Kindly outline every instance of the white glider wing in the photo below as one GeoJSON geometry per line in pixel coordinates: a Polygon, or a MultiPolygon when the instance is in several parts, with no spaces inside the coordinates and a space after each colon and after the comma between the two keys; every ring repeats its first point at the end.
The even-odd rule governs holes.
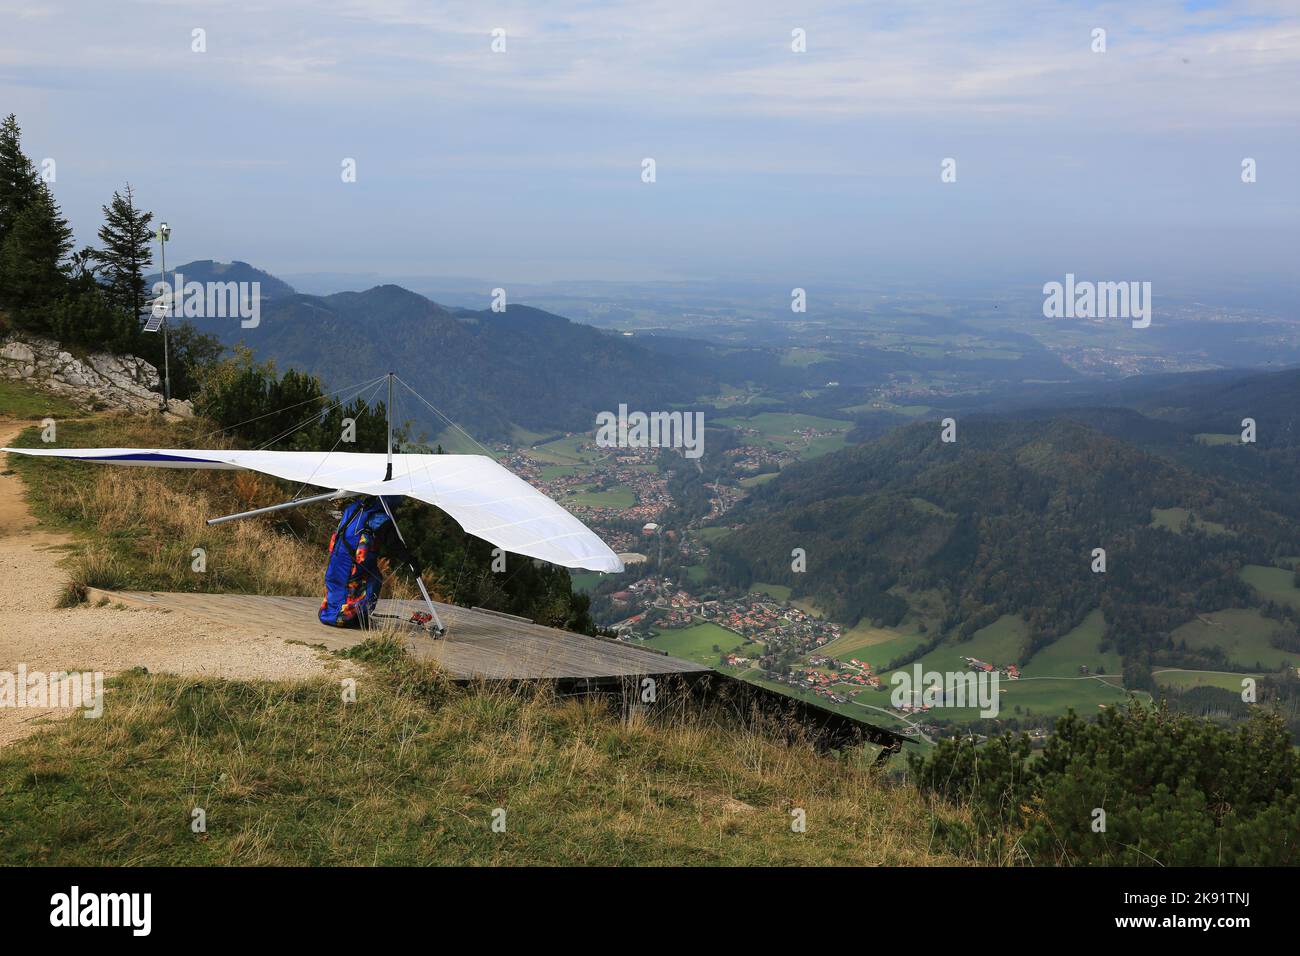
{"type": "Polygon", "coordinates": [[[203,450],[108,448],[63,449],[47,448],[3,448],[3,452],[127,466],[251,470],[293,482],[365,495],[398,495],[412,497],[444,510],[467,532],[508,551],[567,567],[607,572],[623,571],[623,564],[615,553],[592,531],[560,505],[492,459],[479,455],[393,454],[392,480],[384,480],[387,456],[382,453],[246,450],[203,450]]]}

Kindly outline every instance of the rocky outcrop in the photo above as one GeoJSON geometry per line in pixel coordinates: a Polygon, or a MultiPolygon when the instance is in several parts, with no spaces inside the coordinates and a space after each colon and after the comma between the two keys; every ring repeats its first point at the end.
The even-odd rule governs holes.
{"type": "MultiPolygon", "coordinates": [[[[159,372],[153,365],[135,356],[96,352],[80,357],[74,356],[52,340],[27,335],[9,335],[0,342],[0,376],[26,382],[89,408],[120,408],[138,412],[159,410],[161,404],[159,372]]],[[[172,413],[187,417],[193,414],[190,402],[173,399],[168,408],[172,413]]]]}

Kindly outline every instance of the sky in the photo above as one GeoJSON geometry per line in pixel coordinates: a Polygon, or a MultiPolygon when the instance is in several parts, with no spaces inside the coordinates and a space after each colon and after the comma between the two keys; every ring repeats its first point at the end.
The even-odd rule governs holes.
{"type": "Polygon", "coordinates": [[[83,245],[93,241],[103,203],[125,183],[174,230],[167,259],[241,259],[277,274],[328,272],[482,277],[492,283],[576,280],[788,279],[792,286],[824,280],[934,287],[960,279],[1049,281],[1070,272],[1095,279],[1296,286],[1300,223],[1300,3],[1288,2],[951,2],[791,3],[640,0],[636,3],[348,0],[183,3],[0,1],[0,113],[16,113],[32,160],[54,159],[55,193],[83,245]],[[1257,182],[1240,181],[1245,158],[1256,160],[1257,182]],[[941,182],[941,163],[955,159],[956,182],[941,182]],[[645,158],[655,159],[656,182],[641,181],[645,158]],[[346,159],[356,162],[356,182],[342,181],[346,159]],[[493,51],[493,30],[504,30],[505,51],[493,51]],[[791,49],[796,29],[806,37],[806,52],[791,49]],[[1093,51],[1097,29],[1105,30],[1105,52],[1093,51]]]}

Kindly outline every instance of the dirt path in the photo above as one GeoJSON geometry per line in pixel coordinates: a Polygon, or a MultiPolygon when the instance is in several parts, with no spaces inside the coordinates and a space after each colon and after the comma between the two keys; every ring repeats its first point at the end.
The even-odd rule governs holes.
{"type": "MultiPolygon", "coordinates": [[[[239,679],[303,679],[329,674],[342,677],[354,669],[347,663],[314,649],[253,630],[218,628],[185,614],[142,609],[91,608],[55,609],[55,604],[69,577],[58,564],[72,540],[41,529],[27,508],[23,483],[16,474],[0,474],[0,672],[15,673],[22,664],[30,672],[99,671],[108,676],[139,665],[153,672],[239,679]]],[[[74,713],[66,710],[0,707],[0,747],[36,731],[47,718],[74,713]]],[[[27,424],[0,419],[0,445],[8,444],[27,424]]]]}

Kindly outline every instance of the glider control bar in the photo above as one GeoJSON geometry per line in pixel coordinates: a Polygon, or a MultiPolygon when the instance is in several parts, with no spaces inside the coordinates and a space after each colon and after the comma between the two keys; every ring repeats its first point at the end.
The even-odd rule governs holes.
{"type": "Polygon", "coordinates": [[[248,517],[285,510],[307,504],[352,496],[356,493],[341,490],[338,490],[321,494],[297,499],[291,501],[207,520],[208,525],[215,525],[248,517]]]}

